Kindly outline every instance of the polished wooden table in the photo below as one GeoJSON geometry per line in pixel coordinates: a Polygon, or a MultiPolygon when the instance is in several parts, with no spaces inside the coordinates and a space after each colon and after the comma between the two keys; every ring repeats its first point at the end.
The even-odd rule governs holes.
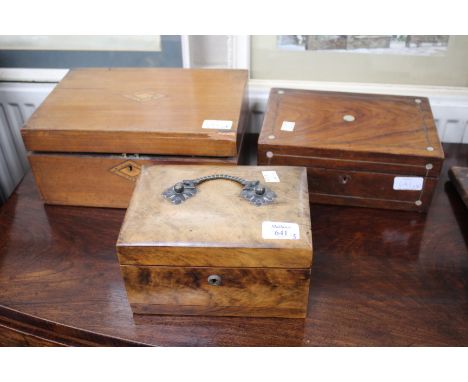
{"type": "Polygon", "coordinates": [[[445,144],[444,149],[447,157],[440,182],[428,214],[345,207],[311,205],[314,250],[308,319],[219,318],[170,316],[133,316],[127,301],[114,247],[124,214],[123,210],[52,206],[43,206],[30,173],[0,211],[0,343],[7,345],[210,345],[391,345],[468,345],[468,212],[452,185],[447,179],[447,169],[453,165],[468,166],[468,145],[445,144]]]}

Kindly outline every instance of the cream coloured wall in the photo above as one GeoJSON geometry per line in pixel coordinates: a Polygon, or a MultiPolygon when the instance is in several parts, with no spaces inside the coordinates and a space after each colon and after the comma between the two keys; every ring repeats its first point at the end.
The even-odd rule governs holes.
{"type": "Polygon", "coordinates": [[[276,45],[276,36],[251,36],[251,78],[258,79],[302,80],[313,81],[354,82],[451,86],[468,86],[468,36],[450,36],[448,49],[444,55],[424,56],[416,55],[376,54],[324,51],[290,51],[278,49],[276,45]]]}
{"type": "Polygon", "coordinates": [[[80,50],[93,51],[97,50],[112,51],[150,51],[154,52],[161,51],[161,39],[159,35],[147,36],[138,36],[112,35],[108,36],[76,35],[72,36],[48,35],[26,35],[22,36],[8,35],[0,36],[0,50],[80,50]]]}

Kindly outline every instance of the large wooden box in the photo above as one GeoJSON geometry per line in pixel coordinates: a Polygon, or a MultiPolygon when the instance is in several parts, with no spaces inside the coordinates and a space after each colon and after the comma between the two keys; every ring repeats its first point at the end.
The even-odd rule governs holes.
{"type": "Polygon", "coordinates": [[[130,304],[134,313],[143,314],[208,315],[290,317],[305,317],[307,313],[312,246],[306,170],[300,167],[208,166],[145,166],[135,188],[117,243],[117,253],[130,304]],[[182,191],[194,195],[182,202],[173,186],[180,182],[216,174],[227,174],[230,178],[239,177],[249,181],[257,180],[271,191],[245,183],[241,185],[232,180],[209,178],[195,187],[196,193],[189,187],[182,191]],[[244,197],[270,202],[257,206],[244,197]]]}
{"type": "Polygon", "coordinates": [[[272,89],[259,140],[258,163],[266,165],[288,165],[307,166],[310,202],[418,211],[423,212],[428,209],[442,166],[444,155],[433,119],[428,99],[419,97],[392,96],[281,89],[272,89]]]}
{"type": "Polygon", "coordinates": [[[81,69],[71,70],[30,118],[22,130],[23,137],[26,147],[30,152],[29,159],[37,184],[46,203],[72,205],[126,208],[142,165],[176,163],[237,165],[241,159],[241,147],[247,112],[247,70],[217,70],[142,68],[117,68],[113,69],[81,69]]]}

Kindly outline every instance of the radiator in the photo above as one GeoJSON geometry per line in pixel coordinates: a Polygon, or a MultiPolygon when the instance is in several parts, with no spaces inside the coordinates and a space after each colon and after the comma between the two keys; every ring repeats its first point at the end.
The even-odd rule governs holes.
{"type": "Polygon", "coordinates": [[[435,121],[438,131],[440,139],[444,142],[453,143],[468,143],[468,107],[446,106],[431,105],[435,121]]]}
{"type": "Polygon", "coordinates": [[[26,153],[20,133],[20,129],[33,112],[42,102],[50,92],[54,88],[55,84],[15,83],[0,83],[0,202],[4,202],[11,193],[27,171],[29,167],[26,156],[26,153]]]}

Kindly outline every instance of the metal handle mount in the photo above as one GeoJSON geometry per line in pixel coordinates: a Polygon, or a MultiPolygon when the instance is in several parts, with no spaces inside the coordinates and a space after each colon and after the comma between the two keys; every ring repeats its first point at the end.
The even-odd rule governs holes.
{"type": "Polygon", "coordinates": [[[161,195],[173,204],[179,204],[193,196],[197,193],[197,186],[204,182],[219,179],[233,181],[240,184],[243,188],[240,194],[241,197],[247,200],[254,205],[259,206],[271,203],[276,198],[276,194],[272,190],[256,181],[250,181],[242,178],[224,174],[216,174],[189,180],[184,180],[165,190],[161,195]]]}

